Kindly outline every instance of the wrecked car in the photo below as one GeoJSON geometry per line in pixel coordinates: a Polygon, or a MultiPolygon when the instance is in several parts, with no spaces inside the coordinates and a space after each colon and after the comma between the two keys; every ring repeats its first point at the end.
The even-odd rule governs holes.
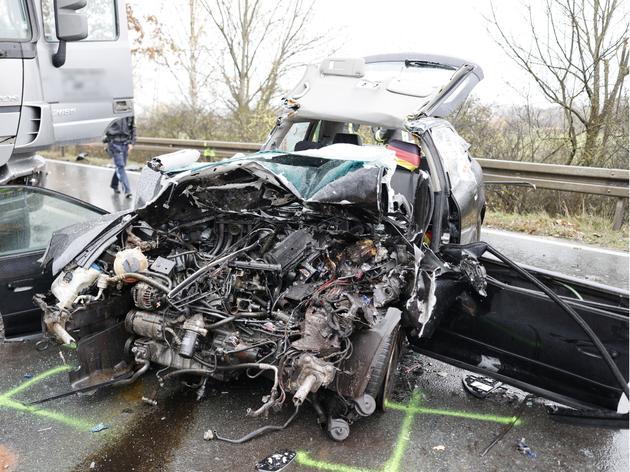
{"type": "Polygon", "coordinates": [[[202,394],[208,379],[227,381],[238,376],[264,376],[270,379],[270,392],[247,414],[258,417],[289,405],[296,410],[285,425],[264,427],[240,439],[216,438],[239,443],[271,429],[285,427],[307,400],[333,440],[346,439],[352,423],[385,407],[403,342],[425,355],[495,378],[571,407],[571,415],[627,424],[627,412],[616,410],[628,387],[628,293],[547,272],[521,268],[479,239],[485,208],[482,174],[466,143],[443,117],[453,111],[483,77],[479,66],[458,59],[416,54],[401,54],[352,59],[330,59],[308,68],[300,83],[286,97],[282,113],[260,152],[212,163],[186,163],[174,169],[157,157],[144,168],[135,210],[97,218],[54,233],[42,262],[55,277],[49,289],[35,296],[47,333],[62,343],[76,344],[80,367],[69,375],[76,392],[132,382],[154,366],[160,382],[178,378],[202,394]]]}

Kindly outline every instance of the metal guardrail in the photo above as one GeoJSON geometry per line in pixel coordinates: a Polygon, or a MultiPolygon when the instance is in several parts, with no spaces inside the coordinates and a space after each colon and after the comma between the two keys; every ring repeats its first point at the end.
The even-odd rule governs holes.
{"type": "Polygon", "coordinates": [[[533,184],[538,188],[542,188],[616,197],[628,198],[628,185],[630,177],[630,171],[622,169],[613,169],[547,164],[489,159],[477,159],[484,171],[484,177],[487,181],[506,180],[525,181],[533,184]]]}
{"type": "Polygon", "coordinates": [[[258,151],[263,144],[238,142],[192,140],[161,138],[137,137],[135,148],[139,150],[165,152],[174,151],[182,149],[196,149],[208,157],[220,159],[220,158],[229,157],[237,153],[249,153],[258,151]]]}
{"type": "MultiPolygon", "coordinates": [[[[625,202],[628,198],[630,173],[627,169],[611,169],[536,163],[488,159],[477,159],[483,170],[485,179],[487,183],[504,181],[527,182],[540,188],[614,197],[618,198],[613,224],[614,229],[619,229],[623,222],[625,202]]],[[[140,150],[166,152],[182,149],[199,149],[206,158],[217,159],[228,157],[240,152],[245,153],[258,151],[262,144],[255,143],[173,139],[163,138],[139,137],[135,148],[140,150]]]]}
{"type": "MultiPolygon", "coordinates": [[[[477,159],[484,171],[484,176],[488,182],[507,180],[529,182],[540,188],[559,190],[624,198],[628,198],[628,182],[630,178],[629,170],[585,167],[488,159],[477,159]]],[[[193,149],[210,151],[217,158],[229,156],[240,152],[244,153],[257,151],[262,145],[257,143],[191,140],[141,137],[137,139],[136,149],[151,151],[173,151],[181,149],[193,149]]]]}

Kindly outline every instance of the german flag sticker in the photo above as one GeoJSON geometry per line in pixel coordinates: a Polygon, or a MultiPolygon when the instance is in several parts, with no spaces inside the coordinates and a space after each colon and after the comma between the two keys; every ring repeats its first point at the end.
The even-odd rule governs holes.
{"type": "Polygon", "coordinates": [[[398,165],[412,171],[416,170],[420,166],[421,153],[420,148],[415,144],[406,142],[399,140],[391,139],[386,148],[395,152],[398,165]]]}

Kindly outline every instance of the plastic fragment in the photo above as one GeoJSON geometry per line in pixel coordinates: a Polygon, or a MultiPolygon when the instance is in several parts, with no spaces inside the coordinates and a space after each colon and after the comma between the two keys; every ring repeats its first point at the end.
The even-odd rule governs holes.
{"type": "Polygon", "coordinates": [[[275,453],[260,461],[256,463],[255,467],[257,471],[262,472],[277,472],[282,470],[286,467],[295,459],[296,455],[296,451],[287,450],[275,453]]]}
{"type": "Polygon", "coordinates": [[[488,395],[498,388],[502,386],[502,382],[488,377],[472,375],[467,375],[462,381],[463,385],[467,392],[476,397],[484,400],[488,395]]]}
{"type": "Polygon", "coordinates": [[[203,435],[203,439],[207,441],[213,440],[215,438],[215,434],[214,433],[210,428],[209,430],[205,431],[203,435]]]}
{"type": "Polygon", "coordinates": [[[108,426],[103,423],[99,423],[91,428],[90,431],[93,433],[97,433],[109,428],[109,426],[108,426]]]}
{"type": "Polygon", "coordinates": [[[445,446],[443,445],[436,445],[438,446],[434,446],[432,449],[436,451],[443,451],[445,450],[445,446]]]}
{"type": "Polygon", "coordinates": [[[537,454],[525,443],[525,439],[523,437],[521,440],[517,442],[517,447],[518,451],[527,456],[531,458],[533,458],[537,457],[537,454]]]}

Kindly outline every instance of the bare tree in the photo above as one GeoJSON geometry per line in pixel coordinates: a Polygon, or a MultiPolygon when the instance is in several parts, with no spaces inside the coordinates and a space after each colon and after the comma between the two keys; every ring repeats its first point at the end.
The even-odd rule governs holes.
{"type": "Polygon", "coordinates": [[[228,92],[228,97],[224,102],[237,121],[244,129],[251,117],[268,111],[273,99],[278,93],[280,79],[288,70],[296,65],[305,54],[321,46],[325,33],[310,33],[307,28],[314,9],[314,0],[279,0],[272,2],[260,0],[201,0],[218,31],[221,45],[218,49],[223,53],[224,61],[219,60],[220,73],[228,92]]]}
{"type": "Polygon", "coordinates": [[[623,85],[628,72],[628,15],[624,12],[621,0],[544,0],[544,15],[547,20],[539,21],[529,5],[527,21],[531,32],[530,45],[514,38],[503,28],[493,6],[491,22],[498,35],[498,42],[515,63],[530,75],[548,100],[562,108],[564,114],[570,147],[567,164],[597,165],[602,162],[615,126],[614,121],[621,103],[623,85]]]}
{"type": "Polygon", "coordinates": [[[169,28],[154,15],[147,15],[141,18],[136,17],[132,9],[128,7],[128,21],[130,29],[136,32],[132,48],[132,52],[143,56],[163,67],[174,77],[174,81],[180,92],[181,101],[193,112],[198,112],[207,107],[209,94],[209,85],[215,71],[210,60],[206,27],[207,16],[199,0],[186,0],[185,4],[179,5],[173,18],[169,19],[169,28]],[[180,22],[174,25],[173,20],[180,22]]]}

